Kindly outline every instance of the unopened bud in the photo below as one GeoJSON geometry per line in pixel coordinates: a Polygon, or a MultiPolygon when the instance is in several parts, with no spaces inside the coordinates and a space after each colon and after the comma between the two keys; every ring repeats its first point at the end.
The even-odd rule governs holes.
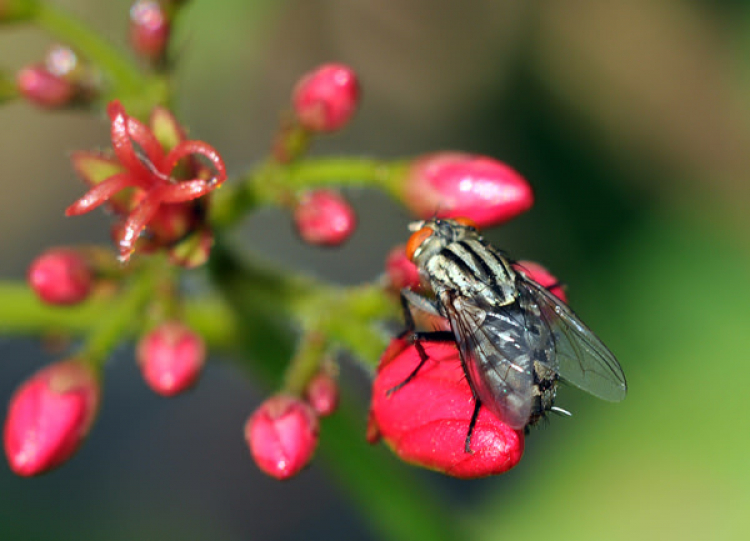
{"type": "Polygon", "coordinates": [[[71,305],[79,303],[87,298],[92,288],[93,282],[93,276],[87,260],[83,254],[73,249],[63,248],[55,248],[46,251],[35,259],[30,266],[27,273],[27,280],[31,288],[43,302],[56,305],[71,305]]]}
{"type": "Polygon", "coordinates": [[[533,201],[533,193],[529,184],[520,174],[510,167],[492,158],[455,152],[440,152],[421,157],[413,162],[404,181],[402,195],[404,204],[420,218],[427,219],[435,217],[446,218],[466,217],[471,219],[481,228],[505,222],[531,208],[533,201]]]}
{"type": "Polygon", "coordinates": [[[247,421],[245,427],[245,437],[253,457],[260,469],[269,475],[278,479],[287,479],[295,475],[308,464],[313,455],[318,442],[319,421],[311,407],[300,399],[285,395],[276,395],[265,401],[247,421]]]}
{"type": "Polygon", "coordinates": [[[441,472],[451,476],[468,479],[503,473],[514,467],[521,459],[524,447],[524,432],[515,430],[501,422],[486,408],[481,408],[472,432],[470,453],[466,453],[465,444],[474,409],[475,399],[462,369],[458,348],[455,343],[422,342],[428,360],[415,375],[411,374],[422,360],[415,345],[402,338],[392,340],[383,356],[373,385],[370,420],[367,432],[368,441],[373,443],[381,439],[404,461],[441,472]]]}
{"type": "Polygon", "coordinates": [[[167,14],[158,1],[154,0],[138,0],[132,6],[130,12],[130,39],[133,49],[141,55],[151,60],[157,60],[163,56],[170,37],[171,25],[167,14]]]}
{"type": "Polygon", "coordinates": [[[336,246],[342,243],[350,237],[356,226],[356,217],[353,209],[345,199],[335,192],[328,190],[315,190],[302,195],[294,210],[294,220],[298,231],[303,240],[313,245],[336,246]]]}
{"type": "Polygon", "coordinates": [[[350,67],[342,64],[326,64],[307,74],[298,82],[293,92],[293,105],[299,121],[304,128],[316,132],[330,132],[342,128],[350,119],[353,115],[359,102],[360,92],[359,82],[355,73],[350,67]]]}
{"type": "Polygon", "coordinates": [[[50,365],[40,370],[18,388],[12,397],[4,428],[4,447],[10,466],[17,475],[28,476],[41,474],[58,466],[71,457],[87,435],[95,418],[99,406],[101,391],[98,379],[86,364],[78,360],[69,360],[50,365]]]}
{"type": "Polygon", "coordinates": [[[137,348],[137,360],[144,378],[151,389],[164,396],[173,396],[193,386],[199,377],[205,361],[205,346],[202,338],[186,325],[178,321],[168,321],[157,326],[144,336],[140,341],[137,348]]]}
{"type": "Polygon", "coordinates": [[[402,289],[410,289],[415,290],[419,289],[421,282],[419,270],[416,266],[407,256],[405,250],[405,245],[399,245],[392,249],[387,256],[385,266],[386,273],[391,287],[398,291],[402,289]]]}
{"type": "Polygon", "coordinates": [[[24,97],[36,105],[47,108],[57,108],[66,105],[73,99],[76,90],[74,85],[63,77],[51,73],[46,67],[39,65],[33,65],[22,69],[17,75],[16,80],[19,93],[24,97]]]}
{"type": "Polygon", "coordinates": [[[332,414],[336,409],[338,405],[339,395],[338,385],[336,379],[326,371],[321,371],[312,378],[308,384],[305,394],[307,401],[313,409],[319,416],[324,417],[332,414]]]}

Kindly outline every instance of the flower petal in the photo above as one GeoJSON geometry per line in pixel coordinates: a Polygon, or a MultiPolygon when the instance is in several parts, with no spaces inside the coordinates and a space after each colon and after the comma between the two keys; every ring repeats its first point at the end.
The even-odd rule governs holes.
{"type": "Polygon", "coordinates": [[[113,147],[119,161],[137,178],[141,181],[141,186],[147,189],[150,185],[153,173],[136,153],[133,143],[135,141],[145,153],[145,157],[157,166],[163,159],[164,154],[158,141],[146,126],[128,115],[119,101],[113,100],[106,108],[111,121],[111,136],[113,147]]]}
{"type": "Polygon", "coordinates": [[[215,186],[204,180],[199,179],[195,180],[183,181],[177,183],[159,187],[157,191],[159,199],[164,203],[179,203],[195,199],[209,193],[215,186]]]}
{"type": "Polygon", "coordinates": [[[213,166],[215,174],[209,182],[213,188],[220,186],[227,177],[225,164],[218,152],[211,146],[201,141],[192,140],[182,142],[170,151],[163,161],[163,167],[159,169],[164,173],[169,174],[183,158],[196,154],[205,157],[213,166]]]}
{"type": "Polygon", "coordinates": [[[127,261],[135,248],[135,244],[141,232],[157,212],[162,201],[153,194],[148,194],[128,217],[119,233],[118,241],[121,261],[127,261]]]}
{"type": "Polygon", "coordinates": [[[123,172],[114,175],[96,185],[74,203],[67,208],[65,212],[66,216],[79,215],[90,211],[106,202],[117,193],[125,188],[136,186],[138,184],[136,180],[130,173],[123,172]]]}

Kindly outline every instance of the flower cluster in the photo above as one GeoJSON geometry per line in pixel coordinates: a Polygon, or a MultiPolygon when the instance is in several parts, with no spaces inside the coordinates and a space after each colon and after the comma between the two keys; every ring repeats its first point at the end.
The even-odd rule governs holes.
{"type": "MultiPolygon", "coordinates": [[[[76,105],[107,110],[111,152],[78,151],[72,155],[73,167],[89,189],[64,212],[73,217],[103,206],[112,213],[116,258],[104,250],[73,247],[51,248],[33,261],[26,277],[37,304],[58,309],[88,303],[102,308],[101,321],[82,337],[80,350],[32,375],[13,395],[4,428],[5,451],[12,469],[20,475],[42,474],[69,459],[89,432],[100,406],[102,365],[120,340],[136,341],[136,360],[146,385],[165,398],[187,391],[197,383],[207,357],[207,342],[218,339],[230,351],[239,349],[221,332],[205,333],[207,317],[190,319],[186,305],[202,311],[183,286],[181,270],[208,262],[215,241],[221,260],[208,268],[215,289],[205,296],[233,314],[221,321],[241,331],[255,322],[236,306],[251,305],[251,311],[294,319],[301,336],[278,389],[247,418],[244,433],[251,455],[262,471],[278,479],[289,479],[310,463],[319,442],[322,418],[335,412],[340,401],[336,352],[346,348],[373,364],[384,348],[373,384],[367,435],[370,442],[383,440],[402,460],[465,479],[503,473],[520,462],[525,437],[482,408],[475,422],[470,454],[464,446],[475,403],[454,343],[424,343],[427,361],[413,378],[402,385],[421,361],[416,345],[398,337],[387,346],[381,324],[398,314],[398,293],[405,289],[430,291],[401,244],[389,253],[381,279],[365,286],[337,287],[293,274],[227,264],[239,259],[220,233],[263,204],[286,210],[301,240],[310,245],[335,247],[352,238],[358,219],[343,189],[354,184],[384,190],[419,218],[465,216],[483,227],[501,224],[532,207],[532,189],[518,172],[494,158],[451,151],[436,152],[404,161],[318,160],[307,155],[314,140],[345,128],[361,104],[361,86],[355,70],[341,63],[324,64],[302,76],[291,93],[288,110],[274,135],[268,159],[248,173],[237,175],[219,195],[213,192],[227,181],[226,165],[217,150],[206,142],[190,138],[165,105],[172,98],[160,94],[173,61],[170,45],[175,15],[183,2],[136,0],[130,10],[130,44],[139,57],[135,66],[95,64],[115,54],[84,54],[91,41],[52,48],[44,62],[21,69],[16,79],[18,97],[49,109],[76,105]],[[133,95],[139,87],[154,89],[154,94],[133,95]]],[[[556,279],[533,262],[519,262],[516,268],[564,298],[556,279]]],[[[447,330],[445,319],[422,323],[447,330]]],[[[13,19],[33,18],[33,13],[17,12],[13,19]]]]}

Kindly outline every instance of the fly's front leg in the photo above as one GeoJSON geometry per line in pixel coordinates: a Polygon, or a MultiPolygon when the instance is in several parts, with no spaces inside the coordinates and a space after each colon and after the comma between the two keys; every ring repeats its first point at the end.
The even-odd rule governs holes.
{"type": "Polygon", "coordinates": [[[413,343],[420,357],[420,361],[413,371],[402,382],[388,390],[386,394],[390,395],[400,389],[415,378],[419,371],[429,359],[422,342],[451,342],[455,340],[452,331],[441,331],[417,332],[415,323],[411,308],[412,305],[416,305],[420,309],[430,314],[439,314],[436,306],[427,299],[416,294],[410,291],[402,291],[400,298],[406,326],[406,328],[399,336],[399,338],[406,338],[411,343],[413,343]]]}

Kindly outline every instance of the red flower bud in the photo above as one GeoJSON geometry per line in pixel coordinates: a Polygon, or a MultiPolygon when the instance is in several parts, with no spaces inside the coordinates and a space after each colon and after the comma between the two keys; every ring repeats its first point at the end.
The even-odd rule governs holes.
{"type": "Polygon", "coordinates": [[[57,248],[48,250],[36,258],[29,267],[27,274],[27,279],[31,288],[44,303],[59,305],[70,305],[79,303],[87,298],[92,288],[93,280],[92,272],[86,259],[82,254],[73,249],[61,248],[57,248]]]}
{"type": "Polygon", "coordinates": [[[17,75],[16,81],[20,94],[36,105],[47,108],[56,108],[67,104],[73,99],[76,90],[74,85],[63,77],[53,74],[45,67],[38,65],[34,65],[22,69],[17,75]]]}
{"type": "Polygon", "coordinates": [[[276,395],[265,401],[247,421],[245,427],[245,437],[253,457],[260,469],[269,475],[278,479],[287,479],[295,475],[308,464],[317,446],[319,427],[318,419],[311,407],[300,399],[285,395],[276,395]]]}
{"type": "Polygon", "coordinates": [[[307,387],[305,394],[306,399],[317,415],[323,417],[330,415],[337,409],[339,396],[338,385],[334,377],[325,371],[321,371],[312,378],[307,387]]]}
{"type": "Polygon", "coordinates": [[[454,343],[423,343],[429,359],[412,380],[399,389],[389,394],[389,390],[404,382],[420,361],[416,348],[400,338],[392,342],[382,359],[373,387],[368,435],[371,442],[381,437],[402,460],[460,478],[476,478],[506,472],[519,462],[523,452],[524,440],[522,431],[516,431],[502,423],[486,408],[481,409],[471,437],[471,453],[465,453],[465,440],[474,407],[472,392],[461,368],[458,351],[454,343]]]}
{"type": "Polygon", "coordinates": [[[41,474],[58,466],[71,457],[88,433],[98,410],[101,392],[99,382],[88,366],[77,360],[69,360],[53,364],[40,370],[18,388],[12,397],[4,428],[4,443],[6,455],[12,470],[19,475],[26,476],[41,474]]]}
{"type": "Polygon", "coordinates": [[[189,388],[197,381],[205,361],[205,346],[201,337],[186,325],[178,321],[168,321],[157,326],[143,337],[140,341],[137,348],[137,360],[144,378],[147,383],[155,392],[164,396],[173,396],[189,388]]]}
{"type": "Polygon", "coordinates": [[[132,6],[130,12],[130,39],[132,47],[136,52],[149,59],[159,59],[164,54],[170,35],[171,25],[166,13],[158,1],[152,0],[138,0],[132,6]]]}
{"type": "Polygon", "coordinates": [[[563,301],[567,303],[567,298],[561,282],[544,267],[538,263],[524,260],[516,262],[514,265],[515,270],[520,271],[528,277],[549,290],[553,294],[563,301]]]}
{"type": "Polygon", "coordinates": [[[395,290],[408,289],[416,290],[420,288],[421,282],[419,271],[414,263],[408,259],[405,250],[405,245],[402,244],[392,249],[387,256],[385,266],[386,274],[391,285],[395,290]]]}
{"type": "Polygon", "coordinates": [[[341,244],[350,237],[356,226],[356,217],[352,208],[346,200],[335,192],[328,190],[315,190],[302,195],[294,210],[294,220],[298,231],[303,240],[310,244],[328,246],[335,246],[341,244]]]}
{"type": "Polygon", "coordinates": [[[356,75],[352,69],[342,64],[326,64],[307,74],[298,82],[293,92],[293,105],[301,125],[308,130],[316,132],[328,132],[340,129],[347,123],[352,116],[359,102],[360,92],[359,83],[356,75]]]}
{"type": "Polygon", "coordinates": [[[403,190],[403,201],[408,208],[423,220],[434,217],[448,218],[467,217],[474,221],[480,228],[505,222],[529,209],[533,203],[533,194],[530,186],[520,174],[508,166],[492,158],[455,152],[441,152],[424,156],[414,161],[407,174],[403,190]]]}

